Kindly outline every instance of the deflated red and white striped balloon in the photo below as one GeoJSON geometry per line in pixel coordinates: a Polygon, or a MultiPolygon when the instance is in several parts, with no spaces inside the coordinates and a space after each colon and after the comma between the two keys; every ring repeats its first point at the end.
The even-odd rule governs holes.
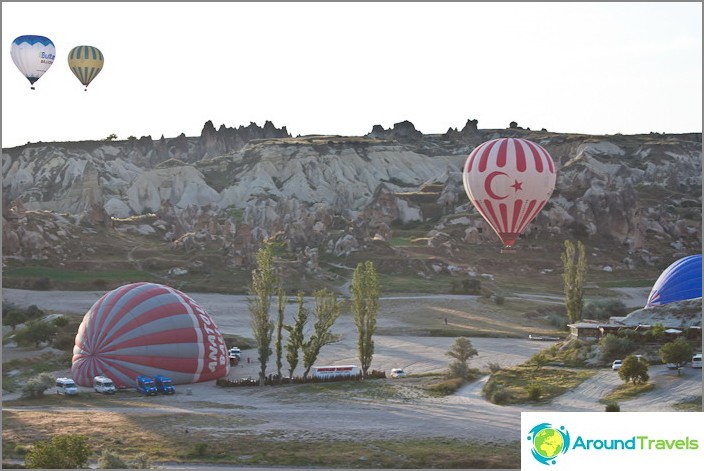
{"type": "Polygon", "coordinates": [[[463,172],[464,188],[471,202],[494,230],[505,246],[509,247],[513,245],[529,223],[535,218],[549,199],[554,189],[556,178],[555,166],[551,157],[545,149],[536,143],[521,138],[500,138],[483,143],[473,150],[466,161],[463,172]]]}
{"type": "Polygon", "coordinates": [[[77,333],[72,360],[72,376],[80,386],[92,386],[93,376],[106,375],[118,386],[134,387],[138,375],[154,376],[160,374],[171,378],[174,384],[186,384],[218,379],[229,374],[229,364],[226,345],[222,335],[210,315],[189,297],[176,289],[158,284],[142,282],[123,286],[107,293],[98,300],[85,315],[77,333]]]}

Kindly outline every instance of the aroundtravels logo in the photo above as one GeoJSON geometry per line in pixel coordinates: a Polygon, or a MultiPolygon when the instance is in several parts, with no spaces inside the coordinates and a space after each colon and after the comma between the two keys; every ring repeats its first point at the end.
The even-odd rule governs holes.
{"type": "Polygon", "coordinates": [[[533,458],[545,465],[556,464],[556,459],[558,455],[566,453],[570,447],[570,435],[563,425],[556,429],[550,423],[542,423],[532,428],[529,433],[528,440],[532,441],[532,448],[531,450],[533,458]]]}

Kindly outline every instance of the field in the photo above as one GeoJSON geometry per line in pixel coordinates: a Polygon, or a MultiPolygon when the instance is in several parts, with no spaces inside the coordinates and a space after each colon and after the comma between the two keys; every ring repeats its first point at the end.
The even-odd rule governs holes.
{"type": "MultiPolygon", "coordinates": [[[[604,411],[602,399],[616,390],[621,382],[610,368],[583,369],[543,368],[531,383],[540,382],[545,393],[542,399],[498,407],[483,398],[482,389],[488,378],[489,365],[498,365],[508,373],[553,343],[527,340],[528,335],[562,335],[544,317],[526,314],[549,308],[559,302],[550,296],[514,293],[500,306],[483,296],[441,295],[386,296],[382,297],[373,369],[387,371],[402,366],[411,376],[401,379],[379,379],[356,382],[225,388],[211,382],[177,386],[176,396],[145,398],[130,390],[106,398],[85,387],[76,399],[51,394],[41,399],[20,399],[18,392],[3,394],[3,459],[18,461],[32,441],[68,430],[88,434],[92,447],[111,449],[127,460],[145,452],[152,463],[216,463],[240,466],[286,466],[362,468],[518,468],[520,412],[526,410],[604,411]],[[432,392],[431,386],[442,380],[450,358],[446,354],[457,335],[467,335],[479,353],[469,364],[480,372],[479,378],[446,397],[432,392]],[[546,385],[560,385],[554,392],[546,385]]],[[[653,389],[622,400],[622,410],[678,410],[701,406],[701,372],[688,369],[679,377],[660,365],[652,367],[653,389]]],[[[4,289],[4,299],[20,305],[34,304],[50,312],[62,312],[80,318],[101,292],[35,291],[4,289]]],[[[251,339],[245,296],[202,293],[188,293],[212,315],[225,335],[251,339]]],[[[47,370],[56,375],[69,373],[67,352],[3,347],[3,378],[14,369],[13,381],[25,374],[47,370]]],[[[344,336],[342,342],[324,347],[318,363],[342,364],[357,363],[354,324],[347,310],[332,329],[344,336]]],[[[243,362],[230,370],[230,379],[255,377],[259,368],[254,350],[243,348],[243,362]]],[[[612,294],[637,305],[645,294],[643,289],[616,291],[612,294]]],[[[525,391],[526,385],[515,384],[516,391],[525,391]]]]}

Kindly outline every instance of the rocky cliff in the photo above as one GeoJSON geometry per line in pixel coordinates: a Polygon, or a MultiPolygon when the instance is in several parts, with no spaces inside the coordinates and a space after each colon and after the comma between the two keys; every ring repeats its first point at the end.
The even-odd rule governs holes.
{"type": "Polygon", "coordinates": [[[451,254],[466,245],[498,245],[497,238],[469,202],[462,187],[461,168],[471,150],[483,141],[499,137],[523,137],[539,143],[551,153],[557,167],[557,184],[551,200],[527,230],[520,245],[534,246],[544,240],[583,239],[595,247],[619,247],[625,256],[616,262],[627,269],[642,264],[669,264],[674,258],[701,251],[701,134],[606,136],[563,134],[520,129],[482,130],[470,119],[462,130],[451,129],[442,135],[424,135],[406,121],[387,130],[377,125],[365,136],[292,136],[271,124],[215,129],[211,122],[206,122],[200,137],[144,138],[121,141],[36,143],[3,150],[3,258],[6,264],[29,259],[70,260],[69,242],[97,230],[158,240],[185,252],[210,244],[222,251],[222,263],[248,267],[261,240],[275,236],[304,269],[316,273],[318,256],[342,257],[358,251],[381,249],[391,254],[399,252],[390,242],[398,231],[414,228],[425,246],[451,254]]]}

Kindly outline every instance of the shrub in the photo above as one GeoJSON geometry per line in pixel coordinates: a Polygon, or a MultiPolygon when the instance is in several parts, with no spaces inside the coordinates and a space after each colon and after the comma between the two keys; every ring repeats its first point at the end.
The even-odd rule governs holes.
{"type": "Polygon", "coordinates": [[[511,398],[510,392],[502,388],[500,388],[493,392],[490,398],[491,402],[498,405],[502,405],[508,403],[511,398]]]}
{"type": "Polygon", "coordinates": [[[101,454],[98,460],[97,465],[98,469],[129,469],[129,465],[111,451],[104,449],[101,454]]]}
{"type": "Polygon", "coordinates": [[[495,304],[501,306],[505,304],[505,297],[502,295],[494,295],[493,298],[495,304]]]}
{"type": "Polygon", "coordinates": [[[22,396],[31,398],[42,397],[45,391],[54,385],[54,377],[48,373],[41,373],[29,379],[25,384],[22,390],[22,396]]]}
{"type": "Polygon", "coordinates": [[[531,401],[538,401],[542,395],[542,388],[538,385],[532,385],[528,387],[528,396],[531,401]]]}
{"type": "Polygon", "coordinates": [[[147,454],[143,452],[139,453],[131,463],[133,469],[149,469],[151,466],[151,464],[147,454]]]}
{"type": "Polygon", "coordinates": [[[599,344],[601,348],[601,359],[607,362],[618,358],[622,358],[632,351],[635,345],[633,341],[627,338],[623,338],[612,334],[607,334],[600,340],[599,344]]]}
{"type": "Polygon", "coordinates": [[[584,307],[582,315],[585,319],[607,320],[613,316],[624,316],[628,313],[625,305],[621,300],[604,299],[602,300],[596,300],[587,302],[584,307]]]}
{"type": "Polygon", "coordinates": [[[193,448],[192,455],[198,457],[202,457],[206,455],[208,446],[208,443],[203,442],[199,442],[199,443],[194,444],[193,448]]]}
{"type": "Polygon", "coordinates": [[[464,380],[461,378],[451,378],[432,385],[428,387],[429,391],[438,395],[445,396],[453,394],[464,384],[464,380]]]}
{"type": "Polygon", "coordinates": [[[56,435],[50,440],[43,440],[35,442],[25,458],[25,464],[27,468],[40,469],[65,469],[84,468],[92,452],[88,445],[88,440],[86,436],[82,435],[70,435],[56,435]]]}
{"type": "Polygon", "coordinates": [[[620,406],[618,403],[614,402],[611,402],[607,403],[605,408],[605,412],[620,412],[620,406]]]}
{"type": "Polygon", "coordinates": [[[499,363],[495,362],[491,362],[486,365],[491,373],[495,373],[500,370],[501,370],[501,367],[499,363]]]}

